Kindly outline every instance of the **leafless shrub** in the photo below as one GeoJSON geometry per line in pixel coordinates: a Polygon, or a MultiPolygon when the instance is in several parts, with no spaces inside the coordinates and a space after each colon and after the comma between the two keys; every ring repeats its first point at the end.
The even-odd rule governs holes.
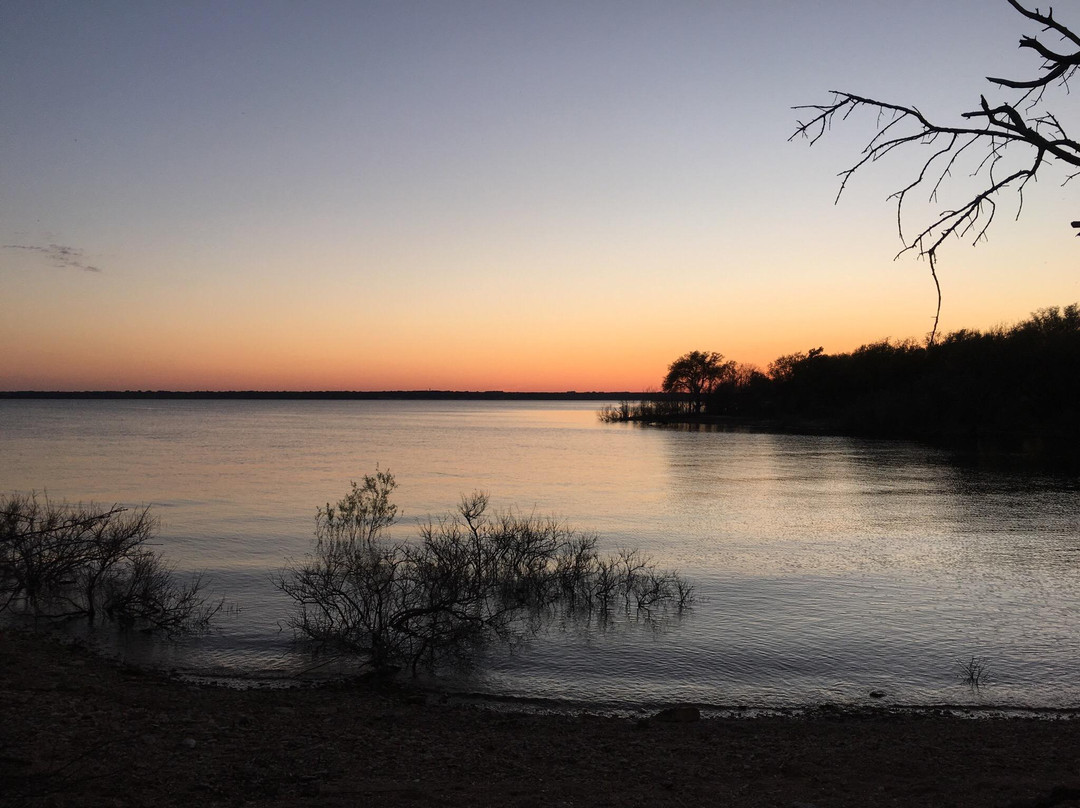
{"type": "Polygon", "coordinates": [[[202,579],[195,575],[188,584],[181,584],[157,554],[146,546],[157,532],[157,522],[146,507],[132,511],[118,506],[107,508],[56,503],[36,495],[13,495],[0,502],[0,611],[9,610],[52,618],[85,617],[92,621],[102,614],[115,621],[178,632],[205,628],[223,604],[205,600],[202,579]]]}
{"type": "Polygon", "coordinates": [[[604,611],[620,595],[627,608],[648,610],[673,601],[682,609],[692,601],[692,587],[677,587],[675,573],[659,573],[646,555],[629,549],[603,560],[596,552],[596,536],[577,532],[555,519],[511,511],[488,516],[488,497],[481,492],[462,497],[456,514],[421,524],[416,542],[391,542],[384,533],[397,519],[389,498],[397,483],[389,472],[377,471],[356,485],[337,506],[318,509],[314,550],[301,561],[292,562],[275,577],[275,585],[293,600],[294,610],[289,622],[299,637],[365,653],[377,670],[406,665],[414,671],[489,638],[520,636],[529,631],[551,610],[604,611]]]}
{"type": "Polygon", "coordinates": [[[594,594],[590,579],[595,576],[598,562],[596,548],[597,538],[592,535],[579,534],[572,537],[560,547],[555,559],[554,573],[561,586],[563,595],[575,607],[580,600],[587,606],[591,605],[594,594]]]}
{"type": "Polygon", "coordinates": [[[623,401],[616,405],[606,405],[597,411],[597,417],[601,422],[610,423],[663,420],[684,415],[692,411],[688,401],[671,396],[662,398],[646,399],[637,402],[623,401]]]}
{"type": "Polygon", "coordinates": [[[672,572],[672,584],[674,588],[674,598],[676,606],[680,611],[686,608],[693,603],[695,596],[695,592],[696,586],[685,579],[677,572],[672,572]]]}
{"type": "Polygon", "coordinates": [[[154,552],[143,549],[129,555],[124,574],[110,576],[104,580],[104,611],[112,619],[125,625],[141,625],[165,630],[170,633],[186,632],[205,629],[224,604],[220,601],[207,601],[203,595],[204,581],[201,574],[195,573],[185,582],[179,581],[173,570],[154,552]]]}
{"type": "Polygon", "coordinates": [[[607,611],[612,600],[618,595],[620,579],[618,575],[615,558],[610,557],[596,559],[594,572],[590,577],[590,590],[594,595],[601,611],[607,611]]]}

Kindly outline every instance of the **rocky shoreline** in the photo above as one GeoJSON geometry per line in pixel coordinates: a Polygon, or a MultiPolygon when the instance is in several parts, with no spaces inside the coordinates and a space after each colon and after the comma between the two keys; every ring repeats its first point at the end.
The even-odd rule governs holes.
{"type": "Polygon", "coordinates": [[[288,690],[239,690],[189,684],[107,662],[80,648],[9,630],[0,632],[0,804],[15,806],[421,806],[646,806],[669,805],[782,806],[950,805],[961,806],[1080,806],[1080,721],[1046,717],[986,717],[976,720],[946,711],[849,710],[819,709],[802,714],[698,719],[691,710],[676,710],[652,720],[494,711],[372,682],[288,690]]]}

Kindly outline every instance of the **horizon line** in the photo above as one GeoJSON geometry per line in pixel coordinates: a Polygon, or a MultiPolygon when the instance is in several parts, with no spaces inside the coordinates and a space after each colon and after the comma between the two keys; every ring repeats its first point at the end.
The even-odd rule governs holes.
{"type": "Polygon", "coordinates": [[[654,391],[579,391],[575,390],[557,391],[456,390],[442,389],[386,390],[182,390],[24,390],[0,391],[0,398],[143,398],[158,397],[191,398],[199,397],[214,398],[224,397],[243,398],[436,398],[597,398],[644,397],[667,395],[654,391]]]}

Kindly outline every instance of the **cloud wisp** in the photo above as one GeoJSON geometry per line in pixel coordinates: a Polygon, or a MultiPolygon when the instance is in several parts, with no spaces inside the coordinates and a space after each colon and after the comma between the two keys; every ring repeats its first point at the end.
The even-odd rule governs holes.
{"type": "Polygon", "coordinates": [[[70,268],[88,272],[100,273],[104,270],[84,262],[84,253],[81,249],[64,245],[52,244],[45,246],[10,244],[5,244],[2,249],[31,251],[42,254],[55,266],[61,268],[70,268]]]}

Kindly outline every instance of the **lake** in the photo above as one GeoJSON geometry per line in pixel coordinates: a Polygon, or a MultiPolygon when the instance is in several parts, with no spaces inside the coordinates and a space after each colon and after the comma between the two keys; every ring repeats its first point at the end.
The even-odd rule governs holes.
{"type": "Polygon", "coordinates": [[[602,548],[638,547],[695,582],[698,599],[691,610],[648,621],[635,614],[545,625],[536,636],[513,647],[491,647],[472,669],[441,672],[434,683],[447,690],[521,699],[554,699],[617,710],[685,700],[707,706],[789,707],[834,702],[860,705],[877,689],[893,704],[999,704],[1056,708],[1080,703],[1080,482],[1077,478],[962,466],[946,453],[910,443],[599,423],[598,402],[126,400],[1,400],[0,410],[0,492],[36,490],[58,500],[152,506],[160,521],[159,548],[179,571],[202,570],[231,607],[213,634],[174,645],[129,642],[119,653],[192,674],[248,677],[289,676],[316,663],[294,649],[285,622],[290,605],[270,582],[271,573],[310,549],[316,506],[335,501],[376,465],[395,473],[401,518],[394,536],[415,536],[416,521],[452,512],[463,494],[483,489],[497,508],[559,516],[572,526],[599,534],[602,548]],[[961,681],[957,667],[974,656],[986,663],[988,683],[975,691],[961,681]]]}

